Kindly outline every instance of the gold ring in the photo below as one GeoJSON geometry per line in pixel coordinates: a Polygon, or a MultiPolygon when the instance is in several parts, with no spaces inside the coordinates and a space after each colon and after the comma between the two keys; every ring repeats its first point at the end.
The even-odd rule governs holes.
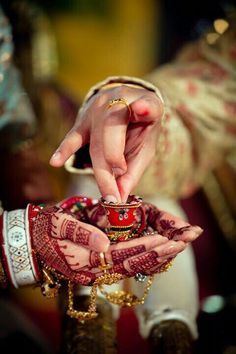
{"type": "Polygon", "coordinates": [[[131,110],[130,106],[125,98],[116,98],[118,99],[113,99],[109,101],[108,106],[108,108],[112,107],[112,106],[117,104],[121,104],[125,105],[128,109],[129,113],[129,116],[131,116],[131,110]]]}
{"type": "Polygon", "coordinates": [[[100,252],[99,255],[100,261],[100,265],[97,267],[105,272],[113,266],[111,265],[106,263],[105,258],[105,254],[102,252],[100,252]]]}

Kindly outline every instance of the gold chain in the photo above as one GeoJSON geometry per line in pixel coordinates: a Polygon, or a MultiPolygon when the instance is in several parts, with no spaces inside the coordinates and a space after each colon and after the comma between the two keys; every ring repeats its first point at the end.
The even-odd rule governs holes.
{"type": "Polygon", "coordinates": [[[97,278],[94,283],[91,289],[90,296],[90,303],[87,311],[79,311],[75,309],[74,308],[74,298],[73,300],[74,294],[74,285],[73,283],[69,281],[68,284],[68,308],[67,313],[70,317],[78,319],[78,320],[83,322],[87,320],[93,319],[97,317],[96,306],[97,294],[97,290],[98,286],[105,285],[111,285],[119,281],[124,277],[120,274],[118,273],[114,273],[112,274],[105,274],[97,278]]]}
{"type": "MultiPolygon", "coordinates": [[[[144,304],[144,302],[149,293],[151,287],[154,279],[154,275],[150,276],[144,289],[143,297],[139,298],[136,295],[129,292],[126,292],[122,290],[109,293],[105,291],[101,284],[99,287],[100,292],[104,295],[109,302],[122,307],[130,307],[142,304],[144,304]]],[[[165,272],[167,272],[172,265],[172,262],[168,261],[170,262],[168,262],[161,266],[158,273],[165,272]]]]}
{"type": "Polygon", "coordinates": [[[105,296],[108,301],[114,304],[118,305],[122,307],[128,307],[135,306],[141,304],[143,304],[150,290],[151,286],[153,282],[154,276],[149,277],[149,278],[145,287],[143,296],[139,299],[136,295],[129,292],[126,292],[122,290],[109,293],[103,289],[102,285],[98,286],[101,293],[105,296]]]}
{"type": "MultiPolygon", "coordinates": [[[[149,292],[154,279],[154,275],[150,276],[144,289],[143,297],[139,298],[135,295],[129,292],[121,291],[117,291],[109,293],[103,289],[103,285],[111,285],[118,282],[123,279],[123,275],[119,273],[115,273],[109,274],[104,271],[103,275],[97,278],[92,286],[90,294],[90,302],[87,311],[79,311],[74,308],[74,286],[76,285],[69,280],[68,283],[68,306],[67,313],[71,318],[75,318],[82,322],[96,318],[98,314],[96,311],[97,291],[98,287],[100,291],[110,303],[118,305],[122,307],[129,307],[138,305],[143,304],[149,292]]],[[[41,286],[42,292],[48,298],[56,296],[61,285],[58,280],[64,280],[67,278],[61,274],[57,273],[54,269],[44,264],[43,272],[44,278],[44,282],[41,286]],[[50,285],[49,290],[45,291],[45,284],[50,285]],[[56,279],[52,278],[55,277],[56,279]]],[[[159,270],[159,272],[165,272],[171,267],[172,263],[168,262],[163,265],[159,270]]]]}

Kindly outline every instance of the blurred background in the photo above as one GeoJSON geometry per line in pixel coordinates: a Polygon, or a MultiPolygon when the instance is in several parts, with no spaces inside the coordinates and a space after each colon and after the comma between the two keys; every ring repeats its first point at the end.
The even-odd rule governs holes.
{"type": "MultiPolygon", "coordinates": [[[[48,160],[62,138],[72,125],[84,96],[91,86],[110,75],[126,75],[142,77],[158,66],[171,60],[179,49],[187,42],[195,40],[206,32],[214,34],[213,20],[224,18],[227,11],[235,5],[233,1],[207,0],[203,1],[139,0],[102,0],[12,1],[0,1],[12,24],[15,44],[15,62],[21,72],[24,84],[34,106],[38,122],[39,140],[39,152],[48,172],[53,198],[57,200],[64,198],[70,178],[66,171],[53,169],[48,166],[48,160]]],[[[205,228],[204,236],[194,243],[200,288],[199,297],[202,305],[199,317],[199,353],[223,354],[236,354],[236,298],[235,294],[236,280],[235,271],[236,227],[235,223],[236,211],[236,176],[231,164],[226,163],[223,172],[216,171],[209,177],[208,184],[191,198],[181,201],[183,206],[191,222],[205,228]]],[[[37,289],[16,291],[16,299],[40,328],[56,352],[58,348],[60,335],[60,328],[56,302],[52,300],[45,300],[37,289]]],[[[132,310],[124,310],[118,324],[119,353],[148,353],[148,345],[138,335],[136,318],[132,310]],[[133,341],[127,341],[128,336],[133,341]]]]}

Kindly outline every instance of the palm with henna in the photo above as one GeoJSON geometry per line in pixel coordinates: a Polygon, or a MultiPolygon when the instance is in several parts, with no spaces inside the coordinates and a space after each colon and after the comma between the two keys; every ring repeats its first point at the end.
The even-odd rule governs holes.
{"type": "Polygon", "coordinates": [[[34,222],[32,236],[33,246],[41,261],[53,268],[75,283],[85,285],[91,285],[102,273],[99,267],[100,263],[99,253],[104,251],[106,260],[111,266],[110,272],[117,272],[123,275],[123,277],[131,277],[140,272],[147,274],[153,274],[157,273],[161,266],[185,249],[186,245],[198,237],[202,231],[199,227],[192,226],[178,218],[166,213],[160,211],[151,205],[144,205],[147,218],[148,228],[154,230],[154,234],[115,244],[111,244],[106,235],[102,230],[101,224],[104,226],[104,215],[101,214],[100,206],[96,205],[86,211],[87,215],[86,223],[81,221],[74,215],[70,214],[64,210],[55,206],[42,209],[37,216],[34,222]]]}
{"type": "MultiPolygon", "coordinates": [[[[144,203],[138,210],[137,215],[137,221],[140,220],[141,214],[145,213],[146,227],[143,233],[143,236],[122,242],[111,244],[105,254],[105,259],[107,263],[111,265],[110,272],[117,272],[124,275],[124,277],[133,277],[136,273],[151,274],[158,273],[164,265],[185,249],[189,243],[193,242],[204,231],[198,226],[192,226],[187,222],[179,218],[159,209],[153,205],[148,203],[144,203]]],[[[107,218],[103,209],[100,204],[96,204],[91,207],[83,209],[82,217],[86,222],[95,226],[104,231],[107,226],[107,218]]],[[[99,252],[91,251],[91,263],[94,268],[98,268],[100,264],[99,252]]],[[[93,269],[93,272],[100,275],[99,269],[93,269]]],[[[81,216],[81,212],[78,214],[81,216]]]]}

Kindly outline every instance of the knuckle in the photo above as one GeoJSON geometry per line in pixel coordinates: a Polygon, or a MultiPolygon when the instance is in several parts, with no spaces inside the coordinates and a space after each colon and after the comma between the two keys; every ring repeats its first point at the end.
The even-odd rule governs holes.
{"type": "Polygon", "coordinates": [[[124,159],[123,154],[121,152],[114,150],[112,152],[111,148],[110,151],[105,151],[104,154],[105,160],[110,164],[115,167],[120,165],[124,159]]]}
{"type": "Polygon", "coordinates": [[[107,93],[100,93],[102,94],[98,94],[94,100],[94,104],[95,103],[97,107],[102,107],[106,104],[109,99],[109,97],[107,93]]]}
{"type": "Polygon", "coordinates": [[[115,105],[109,107],[108,105],[107,115],[107,119],[106,120],[107,122],[115,120],[113,119],[118,117],[117,116],[120,112],[124,111],[124,107],[126,106],[119,104],[115,105]]]}

